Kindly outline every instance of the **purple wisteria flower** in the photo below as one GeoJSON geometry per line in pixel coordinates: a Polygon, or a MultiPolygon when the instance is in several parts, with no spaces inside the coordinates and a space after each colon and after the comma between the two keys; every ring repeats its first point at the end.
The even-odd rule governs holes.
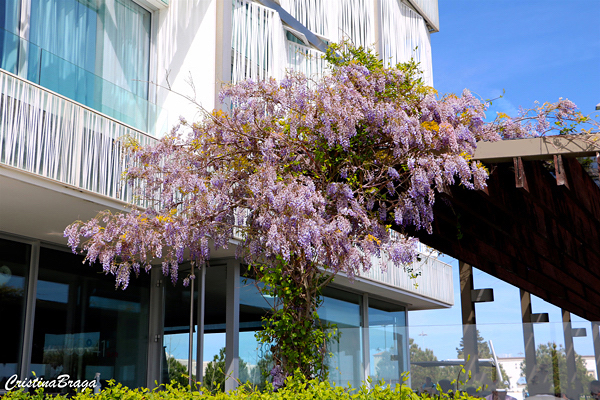
{"type": "Polygon", "coordinates": [[[279,365],[275,365],[270,372],[271,378],[272,376],[272,381],[273,387],[275,391],[283,387],[285,383],[286,376],[281,366],[279,365]]]}
{"type": "Polygon", "coordinates": [[[215,111],[193,124],[184,118],[161,140],[147,148],[128,142],[125,158],[130,162],[125,178],[140,203],[132,207],[132,212],[114,215],[106,212],[86,222],[77,221],[64,231],[72,250],[84,250],[88,263],[100,262],[105,273],[114,275],[118,286],[127,287],[131,275],[158,265],[175,283],[180,264],[191,257],[199,264],[210,260],[212,248],[230,247],[232,235],[237,237],[238,255],[248,262],[269,262],[280,257],[296,266],[322,265],[352,277],[360,271],[371,268],[373,257],[390,252],[390,261],[400,267],[414,260],[414,242],[391,236],[393,229],[404,235],[407,227],[431,231],[436,193],[458,182],[466,189],[483,189],[488,175],[487,167],[471,159],[478,141],[490,141],[545,134],[549,129],[566,130],[569,123],[583,118],[569,99],[523,111],[516,120],[502,114],[492,123],[486,123],[486,105],[467,90],[460,95],[436,96],[433,90],[416,83],[414,75],[397,69],[370,69],[356,62],[332,69],[331,74],[311,83],[303,74],[290,73],[282,80],[247,81],[226,88],[219,97],[233,107],[227,112],[215,111]],[[236,217],[244,209],[252,218],[236,217]]]}

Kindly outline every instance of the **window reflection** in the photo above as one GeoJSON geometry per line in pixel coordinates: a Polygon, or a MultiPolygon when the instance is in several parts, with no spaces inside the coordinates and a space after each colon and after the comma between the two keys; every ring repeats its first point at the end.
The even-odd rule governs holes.
{"type": "Polygon", "coordinates": [[[11,375],[19,373],[23,333],[25,310],[26,284],[29,267],[31,246],[26,244],[0,239],[0,313],[3,325],[2,331],[3,341],[6,345],[0,346],[0,387],[4,387],[6,381],[11,375]]]}
{"type": "Polygon", "coordinates": [[[385,381],[385,383],[394,385],[401,382],[401,374],[408,369],[405,349],[406,337],[406,330],[405,307],[370,298],[369,303],[369,342],[370,364],[370,376],[375,381],[385,381]]]}
{"type": "Polygon", "coordinates": [[[115,289],[114,279],[111,275],[105,276],[97,266],[92,267],[81,264],[81,257],[57,250],[42,248],[40,254],[39,276],[35,318],[31,368],[37,376],[49,380],[61,374],[69,374],[72,380],[92,380],[99,372],[103,388],[110,378],[131,387],[144,386],[145,380],[148,327],[148,310],[149,286],[147,276],[142,274],[138,279],[132,278],[127,290],[115,289]]]}
{"type": "Polygon", "coordinates": [[[339,341],[332,341],[329,345],[329,349],[332,355],[328,360],[329,366],[329,380],[343,387],[349,383],[356,387],[361,385],[363,378],[363,374],[361,318],[361,306],[362,296],[329,287],[324,291],[324,302],[318,312],[321,319],[336,325],[339,333],[339,341]]]}

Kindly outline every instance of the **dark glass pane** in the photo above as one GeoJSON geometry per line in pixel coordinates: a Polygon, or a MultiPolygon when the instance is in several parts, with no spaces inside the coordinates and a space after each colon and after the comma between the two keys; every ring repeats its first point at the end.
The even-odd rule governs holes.
{"type": "Polygon", "coordinates": [[[19,374],[19,369],[22,345],[26,292],[26,285],[30,261],[31,245],[0,239],[0,314],[2,318],[2,336],[4,345],[0,346],[0,387],[3,388],[7,379],[14,374],[19,374]]]}
{"type": "Polygon", "coordinates": [[[49,380],[61,374],[69,374],[71,379],[92,380],[98,372],[104,387],[107,379],[113,379],[131,387],[145,386],[148,339],[148,316],[149,280],[147,274],[141,274],[139,279],[132,277],[127,290],[115,289],[113,275],[104,275],[99,266],[82,265],[80,256],[57,250],[41,248],[31,368],[37,376],[49,380]]]}

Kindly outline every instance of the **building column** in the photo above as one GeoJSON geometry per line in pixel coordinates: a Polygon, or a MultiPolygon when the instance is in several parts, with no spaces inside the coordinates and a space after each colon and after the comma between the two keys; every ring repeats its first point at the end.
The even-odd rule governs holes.
{"type": "Polygon", "coordinates": [[[525,374],[528,387],[530,394],[535,394],[536,392],[532,390],[533,386],[537,383],[534,378],[537,370],[536,366],[535,343],[532,320],[531,315],[532,315],[531,300],[530,293],[520,289],[521,307],[525,353],[525,363],[526,367],[525,374]]]}
{"type": "Polygon", "coordinates": [[[461,294],[461,307],[463,330],[463,339],[464,351],[465,369],[470,372],[474,376],[478,371],[478,359],[477,336],[475,308],[472,298],[473,284],[473,279],[472,266],[463,262],[459,262],[459,270],[461,294]]]}
{"type": "MultiPolygon", "coordinates": [[[[407,364],[406,365],[407,369],[405,370],[410,371],[411,367],[410,348],[409,327],[409,318],[408,307],[406,307],[405,316],[405,333],[406,331],[405,337],[406,359],[407,364]]],[[[409,373],[408,378],[408,379],[406,383],[408,387],[412,387],[411,376],[409,373]]]]}
{"type": "Polygon", "coordinates": [[[234,390],[238,387],[239,369],[239,315],[240,309],[239,305],[240,297],[240,264],[238,260],[232,259],[227,261],[226,272],[226,349],[225,382],[225,392],[234,390]]]}
{"type": "Polygon", "coordinates": [[[591,322],[592,328],[592,334],[594,350],[595,357],[596,373],[596,379],[600,379],[600,322],[596,321],[597,322],[591,322]]]}
{"type": "Polygon", "coordinates": [[[215,74],[215,87],[214,89],[215,101],[214,105],[215,109],[221,109],[219,94],[222,89],[222,84],[231,82],[232,32],[232,1],[228,0],[216,0],[216,41],[215,74]]]}
{"type": "Polygon", "coordinates": [[[20,374],[19,378],[22,380],[30,377],[31,369],[30,369],[34,328],[35,310],[36,306],[37,288],[39,266],[40,248],[40,242],[36,241],[31,244],[31,253],[29,271],[26,285],[27,291],[25,305],[26,308],[24,325],[21,357],[20,374]]]}
{"type": "Polygon", "coordinates": [[[370,362],[369,325],[368,302],[368,294],[364,293],[362,299],[362,333],[363,331],[362,340],[362,347],[363,365],[364,369],[363,374],[363,379],[365,383],[367,380],[370,375],[370,362]]]}
{"type": "Polygon", "coordinates": [[[373,0],[373,18],[374,16],[373,25],[373,30],[375,43],[374,44],[375,50],[380,59],[382,58],[383,42],[383,34],[381,22],[381,0],[373,0]]]}
{"type": "Polygon", "coordinates": [[[567,387],[562,387],[563,383],[561,381],[561,387],[564,393],[566,393],[569,398],[573,399],[578,398],[582,392],[583,394],[581,382],[577,379],[575,354],[574,350],[572,328],[570,313],[566,310],[562,310],[563,330],[564,334],[566,358],[567,370],[567,387]]]}
{"type": "Polygon", "coordinates": [[[162,271],[160,267],[152,267],[150,274],[150,298],[149,302],[148,333],[148,353],[146,386],[151,390],[157,386],[155,382],[162,383],[162,376],[164,352],[163,344],[164,334],[164,287],[162,271]]]}
{"type": "Polygon", "coordinates": [[[188,385],[193,388],[193,348],[194,342],[193,338],[194,328],[194,309],[195,281],[195,272],[194,267],[195,265],[195,261],[191,261],[191,272],[190,274],[194,279],[190,279],[189,285],[190,289],[190,308],[189,325],[188,348],[188,361],[187,365],[188,377],[188,385]]]}
{"type": "Polygon", "coordinates": [[[204,338],[204,326],[205,304],[205,291],[206,269],[206,264],[203,263],[200,267],[200,270],[198,274],[198,286],[197,323],[198,327],[197,334],[197,351],[196,358],[197,362],[196,367],[196,380],[201,383],[203,382],[203,375],[204,371],[203,366],[204,338]]]}

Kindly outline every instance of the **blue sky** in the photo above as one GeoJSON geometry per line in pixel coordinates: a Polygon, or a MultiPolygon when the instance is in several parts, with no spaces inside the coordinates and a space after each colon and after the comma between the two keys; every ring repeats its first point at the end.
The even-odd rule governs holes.
{"type": "Polygon", "coordinates": [[[596,0],[439,0],[440,20],[440,32],[431,35],[435,87],[441,93],[460,93],[465,87],[485,99],[495,98],[506,91],[504,98],[493,105],[504,112],[515,112],[519,106],[531,107],[535,101],[556,101],[559,97],[568,98],[577,104],[585,114],[594,112],[595,105],[600,103],[600,1],[596,0]]]}
{"type": "MultiPolygon", "coordinates": [[[[571,99],[586,114],[596,113],[595,107],[600,101],[600,0],[439,0],[440,32],[432,35],[434,83],[439,93],[460,93],[467,88],[484,99],[493,99],[505,92],[504,98],[494,101],[487,118],[493,118],[496,111],[514,115],[520,106],[531,108],[535,102],[557,101],[559,97],[571,99]]],[[[518,289],[477,270],[474,278],[475,288],[494,288],[495,302],[476,305],[477,319],[482,336],[493,341],[496,352],[500,355],[520,356],[523,350],[518,289]]],[[[454,266],[455,306],[451,309],[409,313],[410,336],[421,346],[433,349],[439,359],[456,358],[456,348],[461,336],[457,261],[446,256],[445,260],[454,266]]],[[[535,326],[536,343],[544,343],[552,340],[562,344],[561,310],[534,297],[533,313],[549,312],[550,323],[535,326]]],[[[575,338],[575,350],[580,354],[592,354],[590,324],[576,322],[573,327],[587,327],[588,338],[575,338]]],[[[573,321],[582,321],[574,315],[573,321]]]]}

